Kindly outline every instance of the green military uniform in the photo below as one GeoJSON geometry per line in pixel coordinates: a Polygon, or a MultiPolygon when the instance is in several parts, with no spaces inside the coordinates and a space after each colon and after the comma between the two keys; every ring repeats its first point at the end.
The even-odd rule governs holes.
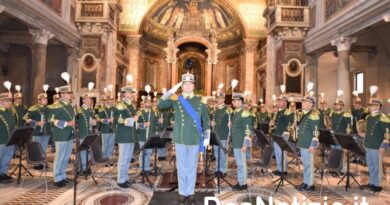
{"type": "Polygon", "coordinates": [[[17,123],[16,122],[17,127],[23,127],[25,122],[23,118],[25,115],[27,111],[27,107],[23,105],[21,105],[13,104],[12,109],[13,112],[17,123]]]}
{"type": "Polygon", "coordinates": [[[318,130],[320,123],[320,116],[318,112],[313,110],[314,111],[310,111],[310,113],[305,113],[305,111],[303,111],[303,115],[301,120],[298,126],[297,139],[298,137],[298,147],[308,149],[311,145],[312,141],[314,137],[314,131],[317,126],[317,130],[318,130]]]}
{"type": "Polygon", "coordinates": [[[169,109],[163,109],[161,110],[160,111],[160,115],[162,115],[163,122],[161,126],[161,130],[159,131],[162,131],[169,127],[170,127],[170,125],[173,115],[172,111],[169,109]]]}
{"type": "Polygon", "coordinates": [[[64,100],[59,100],[59,101],[48,106],[47,105],[49,112],[49,119],[53,124],[52,129],[53,141],[57,142],[58,141],[68,141],[72,139],[73,137],[73,127],[64,125],[64,122],[71,121],[75,119],[75,115],[73,106],[68,102],[62,101],[64,100]]]}
{"type": "Polygon", "coordinates": [[[346,133],[347,131],[348,126],[351,126],[351,121],[352,115],[350,112],[346,111],[347,112],[339,111],[333,111],[330,113],[330,117],[332,125],[332,130],[337,133],[346,133]]]}
{"type": "MultiPolygon", "coordinates": [[[[161,98],[158,104],[158,108],[161,109],[173,108],[175,112],[174,113],[175,122],[174,126],[173,141],[175,143],[186,145],[199,145],[199,133],[195,123],[188,113],[184,109],[182,104],[178,100],[178,96],[174,95],[169,99],[163,100],[161,98]]],[[[203,129],[204,130],[210,129],[208,111],[206,105],[202,102],[202,98],[199,96],[190,96],[188,100],[191,105],[195,110],[201,117],[202,121],[203,129]]]]}
{"type": "Polygon", "coordinates": [[[49,111],[47,107],[42,105],[34,105],[29,108],[28,109],[26,114],[24,117],[24,121],[32,120],[34,122],[45,121],[45,123],[43,127],[39,126],[40,125],[35,126],[35,123],[30,123],[31,126],[32,124],[35,128],[32,134],[34,136],[50,136],[51,134],[51,129],[49,119],[49,111]]]}
{"type": "Polygon", "coordinates": [[[137,114],[139,117],[138,124],[139,122],[138,139],[140,141],[146,142],[148,138],[152,136],[157,132],[158,132],[158,114],[155,110],[151,109],[149,109],[143,108],[145,109],[141,109],[137,114]],[[148,136],[146,136],[147,132],[147,128],[142,125],[146,122],[150,122],[150,126],[148,132],[148,136]]]}
{"type": "Polygon", "coordinates": [[[256,118],[258,123],[268,123],[270,121],[271,117],[271,115],[267,112],[260,112],[260,111],[256,113],[256,118]]]}
{"type": "MultiPolygon", "coordinates": [[[[9,164],[14,154],[14,145],[8,146],[6,146],[6,144],[9,140],[13,131],[16,127],[15,119],[12,110],[8,109],[4,107],[0,106],[0,181],[3,180],[8,180],[12,178],[8,177],[8,172],[9,164]]],[[[0,95],[0,98],[2,98],[9,93],[5,93],[0,95]]],[[[9,100],[11,100],[13,96],[9,96],[9,100]]]]}
{"type": "Polygon", "coordinates": [[[105,122],[104,119],[108,119],[114,116],[114,113],[115,107],[111,107],[103,106],[103,105],[99,108],[98,113],[99,125],[99,129],[101,134],[111,133],[115,130],[114,129],[113,123],[105,122]]]}
{"type": "Polygon", "coordinates": [[[220,140],[227,140],[229,132],[228,124],[230,115],[232,114],[232,109],[228,108],[227,106],[223,104],[223,106],[221,106],[217,107],[214,117],[215,124],[214,131],[217,136],[218,136],[220,140]]]}
{"type": "Polygon", "coordinates": [[[350,112],[351,112],[353,118],[352,125],[352,131],[353,133],[357,133],[357,122],[362,119],[366,119],[365,118],[369,113],[368,109],[363,107],[359,109],[356,109],[352,108],[350,112]]]}
{"type": "Polygon", "coordinates": [[[87,106],[83,105],[81,107],[77,109],[77,114],[78,116],[77,121],[79,138],[81,139],[85,139],[89,134],[92,134],[93,130],[93,126],[91,123],[91,119],[94,119],[95,117],[94,112],[95,111],[87,106]]]}
{"type": "Polygon", "coordinates": [[[126,124],[127,123],[125,119],[134,117],[136,115],[136,111],[132,105],[131,102],[123,101],[118,103],[117,103],[115,107],[114,115],[116,127],[116,143],[132,143],[136,142],[135,127],[134,125],[126,124]]]}
{"type": "Polygon", "coordinates": [[[244,140],[247,135],[248,130],[250,133],[253,129],[251,117],[252,117],[251,113],[249,111],[245,111],[242,109],[235,109],[233,113],[232,123],[232,127],[231,132],[232,130],[232,147],[235,148],[242,148],[244,144],[244,140]]]}
{"type": "Polygon", "coordinates": [[[328,109],[319,109],[320,123],[319,127],[322,128],[326,128],[325,125],[325,117],[329,117],[331,112],[331,109],[327,108],[328,109]]]}

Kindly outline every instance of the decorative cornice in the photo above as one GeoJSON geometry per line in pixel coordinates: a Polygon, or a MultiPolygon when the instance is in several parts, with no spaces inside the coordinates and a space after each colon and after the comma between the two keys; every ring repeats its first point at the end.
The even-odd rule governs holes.
{"type": "Polygon", "coordinates": [[[337,46],[337,50],[338,52],[343,51],[349,51],[351,47],[352,43],[354,43],[358,40],[357,39],[356,37],[350,38],[352,37],[344,37],[342,34],[339,39],[332,40],[331,43],[332,46],[337,46]]]}

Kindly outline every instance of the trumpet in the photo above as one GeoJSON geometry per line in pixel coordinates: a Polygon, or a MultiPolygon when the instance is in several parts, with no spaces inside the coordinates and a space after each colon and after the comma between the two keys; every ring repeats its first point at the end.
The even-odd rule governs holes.
{"type": "Polygon", "coordinates": [[[332,122],[330,116],[325,114],[324,117],[324,124],[325,128],[330,129],[332,129],[332,122]]]}
{"type": "Polygon", "coordinates": [[[356,125],[357,131],[359,136],[364,136],[365,132],[366,134],[366,130],[367,120],[366,119],[362,119],[357,121],[357,127],[356,125]]]}

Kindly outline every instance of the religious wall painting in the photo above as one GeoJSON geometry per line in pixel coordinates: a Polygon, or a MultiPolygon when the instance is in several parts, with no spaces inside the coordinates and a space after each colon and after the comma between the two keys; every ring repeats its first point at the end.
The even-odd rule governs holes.
{"type": "Polygon", "coordinates": [[[266,8],[266,4],[264,1],[252,0],[250,1],[243,1],[238,3],[238,9],[242,17],[244,22],[246,23],[246,27],[250,36],[255,36],[260,37],[265,36],[267,35],[266,26],[266,20],[263,16],[263,13],[266,8]]]}
{"type": "Polygon", "coordinates": [[[346,8],[347,7],[351,5],[353,4],[351,3],[358,1],[356,0],[325,0],[325,16],[326,20],[328,20],[336,14],[340,12],[346,8]]]}
{"type": "Polygon", "coordinates": [[[153,1],[154,0],[121,0],[121,4],[123,12],[120,13],[120,18],[119,29],[120,31],[129,32],[136,32],[138,26],[141,22],[143,17],[147,11],[147,10],[149,6],[153,1]]]}
{"type": "Polygon", "coordinates": [[[93,54],[89,53],[86,53],[80,60],[79,58],[80,77],[81,75],[79,87],[82,88],[87,88],[89,82],[94,82],[96,85],[97,79],[96,81],[97,75],[97,71],[99,66],[100,60],[96,59],[96,58],[93,54]]]}
{"type": "Polygon", "coordinates": [[[238,19],[234,14],[234,12],[222,4],[217,0],[171,0],[162,2],[162,3],[154,8],[146,15],[145,20],[141,28],[143,36],[150,41],[158,45],[165,46],[170,37],[193,36],[200,36],[206,38],[215,38],[220,45],[226,46],[239,43],[242,39],[244,30],[238,19]]]}

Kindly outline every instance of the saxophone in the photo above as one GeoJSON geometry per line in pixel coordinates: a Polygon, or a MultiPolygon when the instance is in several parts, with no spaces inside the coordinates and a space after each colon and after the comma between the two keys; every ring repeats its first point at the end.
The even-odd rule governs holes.
{"type": "Polygon", "coordinates": [[[332,123],[331,119],[329,115],[324,114],[324,125],[326,129],[332,129],[332,123]]]}
{"type": "Polygon", "coordinates": [[[268,134],[269,133],[270,135],[275,128],[276,130],[276,124],[275,126],[276,121],[276,117],[277,113],[275,113],[270,121],[269,126],[268,134]]]}
{"type": "Polygon", "coordinates": [[[298,129],[297,128],[297,124],[299,119],[297,118],[299,118],[298,111],[295,111],[294,114],[294,119],[293,123],[288,126],[289,136],[289,140],[294,143],[298,142],[297,141],[297,133],[298,129]]]}
{"type": "Polygon", "coordinates": [[[359,136],[364,136],[365,132],[366,134],[366,130],[367,120],[365,119],[360,119],[362,120],[358,120],[357,123],[357,132],[359,136]]]}

